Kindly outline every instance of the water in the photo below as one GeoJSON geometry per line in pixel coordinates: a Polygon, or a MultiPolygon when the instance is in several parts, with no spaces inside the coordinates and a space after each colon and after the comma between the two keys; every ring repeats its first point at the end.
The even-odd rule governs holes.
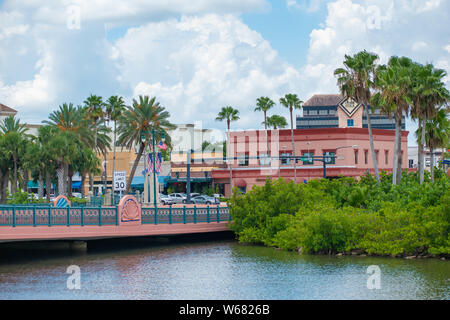
{"type": "Polygon", "coordinates": [[[161,243],[149,242],[111,244],[107,247],[92,249],[79,253],[67,250],[44,250],[10,251],[0,247],[0,299],[184,299],[321,299],[450,299],[450,266],[448,262],[435,259],[421,259],[411,260],[371,257],[301,256],[294,252],[280,251],[265,247],[241,245],[232,240],[198,241],[161,243]],[[81,272],[81,290],[71,290],[67,289],[67,268],[71,265],[79,265],[81,272]],[[370,265],[378,265],[381,271],[380,281],[381,289],[367,289],[367,279],[371,276],[365,272],[370,265]]]}

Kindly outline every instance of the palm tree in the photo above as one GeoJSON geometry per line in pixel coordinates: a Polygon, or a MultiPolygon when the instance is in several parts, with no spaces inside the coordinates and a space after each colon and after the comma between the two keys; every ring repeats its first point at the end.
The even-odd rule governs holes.
{"type": "Polygon", "coordinates": [[[217,118],[216,116],[216,121],[222,121],[226,120],[227,124],[227,131],[230,131],[230,127],[231,121],[235,121],[239,120],[239,111],[230,106],[225,106],[227,107],[222,107],[221,111],[219,112],[217,118]]]}
{"type": "Polygon", "coordinates": [[[395,139],[394,148],[393,171],[393,184],[399,184],[401,179],[402,169],[402,154],[401,145],[402,133],[401,135],[403,114],[409,114],[409,106],[413,104],[410,98],[411,88],[411,71],[413,63],[412,60],[406,57],[394,57],[390,58],[387,66],[379,66],[376,71],[375,78],[375,85],[377,92],[372,96],[371,101],[374,104],[380,106],[382,110],[390,116],[393,114],[395,121],[395,139]]]}
{"type": "Polygon", "coordinates": [[[286,120],[285,117],[277,115],[273,115],[269,117],[267,117],[267,123],[268,127],[273,127],[273,129],[280,129],[284,128],[288,125],[286,120]]]}
{"type": "MultiPolygon", "coordinates": [[[[231,121],[235,121],[239,120],[239,111],[230,106],[225,106],[227,107],[222,107],[221,111],[219,112],[217,118],[216,116],[216,121],[222,121],[226,120],[227,124],[227,131],[228,135],[227,139],[228,143],[227,152],[231,153],[231,136],[230,127],[231,121]]],[[[232,182],[232,164],[231,160],[229,165],[230,177],[230,197],[232,194],[233,185],[232,182]]]]}
{"type": "Polygon", "coordinates": [[[295,157],[296,156],[295,149],[294,137],[293,126],[293,110],[296,109],[298,110],[301,109],[303,102],[298,98],[296,94],[286,94],[285,97],[280,98],[280,103],[285,107],[289,109],[290,114],[291,136],[292,148],[292,152],[294,159],[294,180],[295,184],[297,182],[296,175],[296,163],[297,161],[295,157]]]}
{"type": "Polygon", "coordinates": [[[149,141],[150,136],[152,129],[155,129],[155,139],[157,143],[162,140],[162,133],[166,138],[166,144],[170,145],[170,138],[166,131],[177,128],[176,126],[169,122],[170,113],[157,102],[155,97],[143,96],[139,96],[139,101],[133,98],[133,105],[127,107],[119,121],[118,134],[119,132],[118,144],[123,145],[130,149],[137,145],[139,146],[138,153],[133,165],[127,184],[127,188],[125,194],[128,194],[130,189],[132,180],[134,176],[136,169],[145,148],[145,142],[149,141]],[[142,142],[142,137],[146,138],[142,142]]]}
{"type": "Polygon", "coordinates": [[[346,68],[339,68],[334,71],[334,74],[337,78],[337,82],[341,92],[344,97],[350,97],[360,104],[363,104],[365,113],[367,117],[369,140],[373,162],[375,176],[378,184],[380,184],[380,179],[377,160],[375,153],[370,114],[369,108],[369,104],[372,96],[371,91],[374,86],[374,80],[376,67],[376,63],[378,59],[378,55],[368,52],[364,50],[352,56],[345,55],[345,59],[343,63],[346,68]]]}
{"type": "Polygon", "coordinates": [[[25,151],[26,146],[25,145],[26,140],[30,137],[26,132],[28,131],[24,124],[21,124],[19,119],[17,119],[13,116],[9,116],[4,119],[3,124],[0,124],[0,133],[4,135],[5,155],[9,155],[10,159],[12,159],[13,165],[13,182],[11,188],[12,193],[17,193],[18,175],[18,171],[20,163],[20,157],[25,151]]]}
{"type": "Polygon", "coordinates": [[[273,107],[275,106],[275,102],[273,101],[268,97],[267,97],[261,96],[263,97],[258,98],[256,103],[257,107],[253,110],[256,111],[262,111],[264,114],[264,120],[263,124],[264,124],[266,131],[267,129],[267,111],[273,107]]]}
{"type": "Polygon", "coordinates": [[[424,156],[425,134],[426,130],[421,129],[425,127],[428,120],[436,116],[438,108],[437,107],[450,100],[450,96],[449,92],[445,87],[443,79],[446,75],[445,71],[441,69],[436,69],[432,64],[422,65],[416,63],[412,65],[412,82],[414,85],[411,90],[411,99],[413,103],[411,107],[411,112],[412,116],[418,119],[418,129],[416,132],[418,147],[418,162],[419,180],[422,185],[424,178],[424,169],[425,165],[424,160],[424,156]]]}
{"type": "MultiPolygon", "coordinates": [[[[115,169],[116,151],[116,137],[117,121],[121,115],[124,111],[126,107],[122,97],[116,96],[112,96],[107,100],[106,105],[106,109],[107,119],[114,121],[114,130],[113,153],[113,167],[112,171],[114,176],[115,169]]],[[[114,202],[114,191],[113,194],[113,204],[114,202]]]]}
{"type": "MultiPolygon", "coordinates": [[[[437,112],[435,117],[426,122],[425,127],[425,140],[426,144],[430,151],[431,157],[430,161],[431,181],[434,181],[434,151],[438,148],[443,148],[447,146],[449,140],[450,132],[450,122],[447,117],[448,110],[444,108],[440,108],[437,112]]],[[[421,135],[423,128],[419,128],[419,134],[421,135]]]]}

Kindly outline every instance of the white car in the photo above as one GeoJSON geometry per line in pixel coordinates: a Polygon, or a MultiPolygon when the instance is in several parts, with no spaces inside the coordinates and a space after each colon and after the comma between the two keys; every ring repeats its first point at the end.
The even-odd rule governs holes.
{"type": "Polygon", "coordinates": [[[168,195],[173,201],[173,203],[185,203],[186,201],[186,195],[182,193],[172,193],[168,195]]]}

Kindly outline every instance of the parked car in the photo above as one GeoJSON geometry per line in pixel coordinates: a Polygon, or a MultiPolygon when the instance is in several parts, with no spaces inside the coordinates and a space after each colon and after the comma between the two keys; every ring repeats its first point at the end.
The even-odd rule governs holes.
{"type": "Polygon", "coordinates": [[[214,197],[212,197],[205,195],[200,195],[191,199],[191,202],[195,204],[218,204],[220,203],[218,199],[214,197]]]}
{"type": "Polygon", "coordinates": [[[170,198],[175,202],[173,203],[185,203],[186,201],[186,195],[182,193],[172,193],[167,196],[170,198]]]}
{"type": "Polygon", "coordinates": [[[160,194],[160,200],[161,204],[166,205],[174,204],[175,202],[174,198],[167,196],[169,195],[160,194]]]}
{"type": "Polygon", "coordinates": [[[213,194],[213,197],[220,199],[220,198],[224,198],[224,195],[220,194],[213,194]]]}
{"type": "Polygon", "coordinates": [[[193,198],[202,195],[199,193],[192,193],[190,194],[191,200],[193,198]]]}
{"type": "Polygon", "coordinates": [[[72,195],[72,196],[77,198],[82,199],[82,194],[77,192],[73,192],[72,195]]]}

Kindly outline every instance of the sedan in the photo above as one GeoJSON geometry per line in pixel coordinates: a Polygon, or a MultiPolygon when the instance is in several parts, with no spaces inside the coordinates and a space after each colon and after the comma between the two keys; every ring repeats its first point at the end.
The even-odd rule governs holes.
{"type": "Polygon", "coordinates": [[[175,202],[172,203],[185,203],[186,199],[186,195],[185,195],[181,193],[172,193],[167,196],[170,198],[175,202]]]}
{"type": "Polygon", "coordinates": [[[218,199],[216,198],[203,195],[199,195],[201,196],[193,197],[195,198],[191,199],[192,203],[199,204],[218,204],[220,203],[218,199]]]}
{"type": "Polygon", "coordinates": [[[167,195],[161,194],[160,196],[160,200],[161,204],[166,205],[174,204],[175,202],[175,200],[167,195]]]}

